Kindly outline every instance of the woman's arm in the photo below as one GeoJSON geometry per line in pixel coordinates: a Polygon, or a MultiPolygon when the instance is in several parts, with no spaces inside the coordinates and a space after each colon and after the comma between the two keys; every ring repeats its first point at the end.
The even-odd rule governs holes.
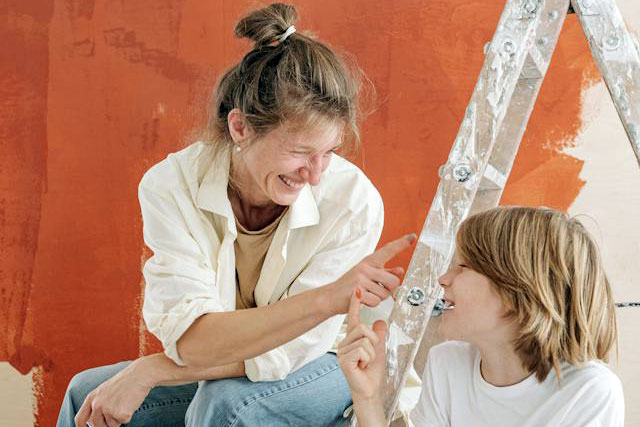
{"type": "Polygon", "coordinates": [[[304,333],[332,316],[347,312],[350,297],[354,289],[360,287],[363,291],[362,302],[373,307],[387,297],[400,283],[399,277],[402,273],[402,269],[385,270],[385,263],[412,244],[415,239],[415,235],[409,235],[391,242],[372,254],[366,257],[357,265],[335,282],[317,289],[313,289],[266,306],[251,309],[228,312],[208,313],[198,318],[177,341],[177,349],[182,360],[189,366],[203,368],[230,364],[252,358],[281,345],[304,333]]]}
{"type": "Polygon", "coordinates": [[[103,383],[90,393],[85,399],[75,418],[75,424],[79,427],[84,427],[88,421],[97,426],[102,424],[105,420],[112,425],[116,425],[128,423],[134,413],[140,406],[154,386],[175,386],[203,380],[212,380],[244,376],[244,366],[242,362],[202,369],[178,365],[163,353],[158,353],[138,358],[124,369],[103,383]]]}
{"type": "Polygon", "coordinates": [[[163,353],[158,353],[141,357],[132,363],[139,365],[136,371],[136,376],[147,379],[151,387],[160,386],[175,386],[203,380],[215,380],[219,379],[241,377],[245,376],[244,363],[239,362],[207,368],[196,368],[188,366],[181,366],[177,364],[163,353]]]}

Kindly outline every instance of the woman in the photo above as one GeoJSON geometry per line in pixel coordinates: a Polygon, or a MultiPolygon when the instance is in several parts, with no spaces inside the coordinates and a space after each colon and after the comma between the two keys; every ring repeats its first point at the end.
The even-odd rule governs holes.
{"type": "Polygon", "coordinates": [[[256,44],[243,60],[224,75],[217,88],[212,120],[213,143],[196,143],[158,163],[145,174],[138,188],[146,243],[154,251],[143,270],[146,283],[143,316],[148,327],[161,341],[166,352],[78,374],[70,383],[57,426],[77,426],[111,427],[126,423],[137,426],[183,425],[195,426],[226,425],[331,425],[342,421],[342,413],[350,404],[350,392],[331,349],[336,339],[354,287],[363,288],[363,303],[375,307],[399,285],[402,268],[385,269],[385,263],[412,243],[416,236],[404,236],[365,258],[375,248],[382,229],[383,209],[379,194],[359,169],[333,153],[357,140],[357,77],[328,47],[295,31],[296,12],[292,6],[275,4],[249,14],[236,25],[236,35],[252,39],[256,44]]]}
{"type": "MultiPolygon", "coordinates": [[[[431,348],[423,377],[423,387],[419,402],[410,415],[415,426],[460,426],[579,427],[593,426],[622,427],[624,423],[624,401],[620,380],[603,364],[616,340],[616,320],[610,287],[602,267],[596,244],[579,222],[553,210],[521,207],[498,207],[473,216],[464,221],[457,234],[457,252],[450,269],[439,278],[449,310],[443,315],[439,333],[449,341],[431,348]]],[[[384,346],[385,324],[380,320],[371,329],[358,321],[359,298],[354,293],[349,312],[348,335],[339,346],[339,361],[352,391],[355,413],[361,427],[387,426],[381,403],[381,385],[386,372],[384,346]]]]}

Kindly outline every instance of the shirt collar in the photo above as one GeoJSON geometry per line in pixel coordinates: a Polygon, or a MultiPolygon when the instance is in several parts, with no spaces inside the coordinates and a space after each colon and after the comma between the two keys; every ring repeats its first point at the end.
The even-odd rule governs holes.
{"type": "Polygon", "coordinates": [[[299,228],[316,225],[319,223],[320,216],[314,196],[308,183],[300,191],[299,195],[295,202],[290,206],[289,215],[288,228],[291,229],[299,228]]]}
{"type": "MultiPolygon", "coordinates": [[[[227,150],[218,154],[207,171],[198,190],[196,200],[198,207],[227,218],[229,226],[235,228],[235,221],[234,216],[227,192],[230,164],[230,154],[227,150]]],[[[299,195],[295,202],[291,205],[287,214],[288,218],[288,228],[293,229],[317,225],[320,218],[316,202],[310,186],[306,184],[300,191],[299,195]]]]}
{"type": "Polygon", "coordinates": [[[214,158],[205,174],[203,179],[198,189],[196,201],[199,208],[206,210],[225,217],[232,220],[234,217],[230,201],[227,194],[228,180],[230,165],[230,153],[227,151],[222,151],[214,158]]]}

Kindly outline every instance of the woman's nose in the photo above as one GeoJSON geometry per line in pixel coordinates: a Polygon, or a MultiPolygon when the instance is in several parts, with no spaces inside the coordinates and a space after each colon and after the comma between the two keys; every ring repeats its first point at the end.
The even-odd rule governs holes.
{"type": "Polygon", "coordinates": [[[314,156],[309,159],[307,165],[301,168],[300,172],[302,177],[311,185],[314,186],[319,184],[321,175],[323,171],[323,168],[321,156],[314,156]]]}

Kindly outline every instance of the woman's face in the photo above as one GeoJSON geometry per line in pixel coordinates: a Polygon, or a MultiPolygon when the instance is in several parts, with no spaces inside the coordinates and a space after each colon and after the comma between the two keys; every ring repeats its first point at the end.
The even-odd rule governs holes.
{"type": "Polygon", "coordinates": [[[328,121],[309,128],[300,128],[285,124],[271,131],[244,149],[238,158],[243,165],[240,178],[242,195],[248,197],[252,202],[265,203],[271,201],[277,205],[288,206],[296,200],[302,188],[307,184],[314,186],[319,184],[322,174],[328,166],[333,153],[340,145],[343,128],[342,124],[328,121]]]}
{"type": "Polygon", "coordinates": [[[449,270],[437,280],[444,289],[444,299],[456,308],[444,312],[439,329],[440,334],[446,339],[465,341],[478,345],[486,343],[501,343],[511,338],[511,325],[504,317],[506,309],[498,293],[489,278],[471,269],[462,262],[457,253],[449,270]]]}

